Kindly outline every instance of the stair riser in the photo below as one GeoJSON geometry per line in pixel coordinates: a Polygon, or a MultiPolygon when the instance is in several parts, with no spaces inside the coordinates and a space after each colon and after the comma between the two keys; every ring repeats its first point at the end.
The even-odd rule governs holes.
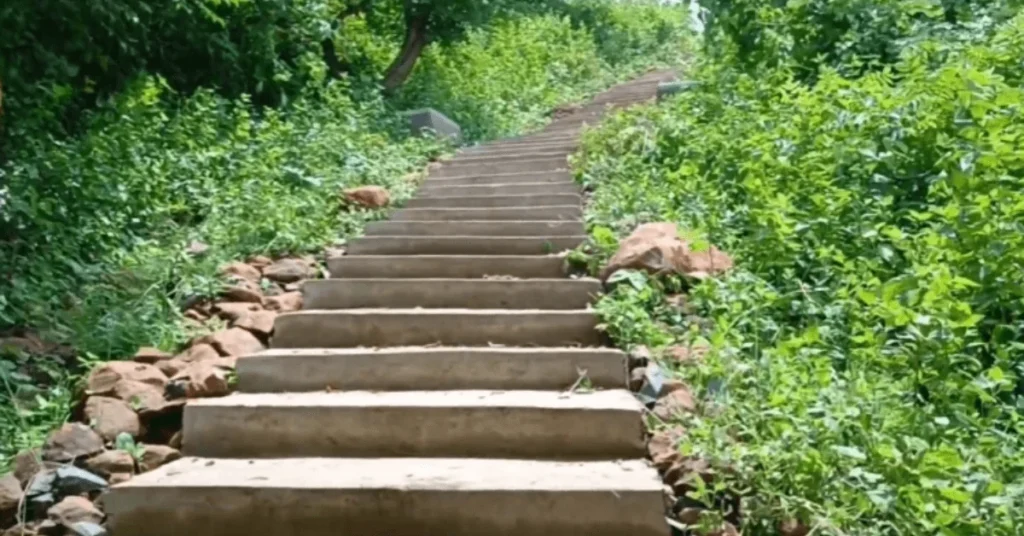
{"type": "Polygon", "coordinates": [[[452,222],[434,221],[398,221],[394,222],[375,222],[366,226],[365,236],[516,236],[520,237],[533,236],[568,236],[585,234],[584,223],[577,221],[537,222],[533,221],[456,221],[452,222]]]}
{"type": "Polygon", "coordinates": [[[607,389],[622,388],[625,384],[626,359],[622,354],[612,351],[582,355],[565,352],[504,353],[488,351],[458,351],[407,353],[368,352],[360,355],[313,355],[291,356],[258,355],[238,360],[239,387],[242,392],[306,392],[323,390],[327,385],[336,390],[358,390],[381,391],[486,389],[511,390],[565,390],[576,382],[582,369],[594,387],[607,389]]]}
{"type": "Polygon", "coordinates": [[[376,236],[360,238],[354,241],[348,247],[348,255],[545,255],[573,249],[586,240],[586,236],[516,237],[484,237],[466,236],[444,237],[423,236],[409,237],[376,236]]]}
{"type": "Polygon", "coordinates": [[[310,309],[404,308],[531,309],[554,310],[585,309],[602,290],[598,281],[582,280],[517,281],[484,280],[345,280],[309,281],[303,286],[304,308],[310,309]]]}
{"type": "Polygon", "coordinates": [[[578,147],[578,142],[574,140],[567,141],[541,142],[511,144],[498,144],[469,147],[460,150],[457,154],[460,156],[472,157],[483,156],[502,156],[527,152],[559,152],[563,154],[569,154],[575,151],[578,147]]]}
{"type": "Polygon", "coordinates": [[[604,342],[598,331],[596,318],[590,313],[562,314],[551,312],[511,315],[505,313],[473,314],[447,311],[443,314],[391,313],[386,314],[335,312],[316,314],[302,312],[282,315],[277,318],[272,343],[273,348],[336,348],[409,346],[438,344],[461,346],[487,346],[493,344],[516,346],[599,346],[604,342]]]}
{"type": "Polygon", "coordinates": [[[342,528],[344,536],[561,536],[576,535],[599,536],[664,536],[669,533],[664,521],[662,491],[514,491],[485,491],[380,489],[285,489],[254,486],[214,488],[174,488],[156,487],[144,490],[115,490],[104,497],[104,504],[115,513],[110,524],[110,533],[119,536],[337,536],[342,528]]]}
{"type": "Polygon", "coordinates": [[[392,213],[391,221],[530,221],[570,221],[582,219],[582,209],[579,205],[565,206],[517,207],[511,208],[471,209],[446,209],[442,208],[426,209],[401,209],[392,213]]]}
{"type": "Polygon", "coordinates": [[[437,186],[428,184],[423,186],[416,195],[420,198],[441,197],[467,197],[490,196],[535,195],[580,195],[581,189],[579,185],[571,181],[561,181],[563,182],[510,184],[458,186],[437,186]]]}
{"type": "Polygon", "coordinates": [[[510,161],[520,160],[564,159],[569,155],[570,151],[564,150],[543,150],[525,149],[505,154],[495,155],[481,154],[459,154],[448,160],[443,160],[443,165],[463,165],[497,163],[506,163],[510,161]]]}
{"type": "Polygon", "coordinates": [[[409,200],[406,204],[406,208],[492,208],[527,207],[561,205],[577,205],[582,203],[582,197],[578,194],[552,194],[548,195],[509,195],[462,197],[420,197],[409,200]]]}
{"type": "Polygon", "coordinates": [[[329,259],[327,264],[332,278],[483,278],[489,276],[508,276],[522,278],[551,278],[564,277],[567,269],[563,258],[555,256],[532,256],[510,257],[506,256],[476,257],[424,256],[401,257],[348,256],[329,259]]]}
{"type": "Polygon", "coordinates": [[[424,181],[423,188],[481,185],[512,184],[563,183],[574,182],[570,171],[552,172],[497,174],[485,176],[473,176],[438,178],[429,178],[424,181]]]}
{"type": "Polygon", "coordinates": [[[639,458],[645,456],[641,411],[589,409],[454,407],[311,407],[216,406],[188,405],[185,409],[183,430],[184,450],[187,455],[219,458],[331,457],[446,457],[586,460],[639,458]]]}
{"type": "Polygon", "coordinates": [[[451,177],[509,173],[545,172],[569,169],[565,158],[549,158],[536,160],[514,160],[475,164],[446,164],[437,169],[430,172],[430,177],[451,177]]]}

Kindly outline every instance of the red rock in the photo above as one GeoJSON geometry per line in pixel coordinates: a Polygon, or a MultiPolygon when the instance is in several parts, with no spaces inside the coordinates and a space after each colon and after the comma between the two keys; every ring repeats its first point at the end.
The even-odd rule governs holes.
{"type": "Polygon", "coordinates": [[[225,301],[234,302],[249,302],[258,304],[263,302],[263,294],[260,285],[247,280],[239,280],[231,284],[226,285],[220,294],[225,301]]]}
{"type": "Polygon", "coordinates": [[[144,347],[139,349],[133,358],[134,361],[139,363],[152,364],[171,358],[171,354],[162,351],[156,348],[144,347]]]}
{"type": "Polygon", "coordinates": [[[168,446],[180,450],[182,447],[182,432],[179,430],[172,436],[168,443],[168,446]]]}
{"type": "MultiPolygon", "coordinates": [[[[164,397],[164,387],[157,387],[153,385],[144,383],[126,380],[122,380],[115,385],[113,397],[125,403],[137,413],[142,413],[148,411],[157,411],[163,408],[167,403],[164,397]]],[[[170,360],[164,363],[168,363],[174,360],[170,360]]]]}
{"type": "Polygon", "coordinates": [[[106,478],[113,474],[120,473],[133,473],[135,466],[135,462],[131,455],[125,451],[117,450],[108,450],[86,460],[84,463],[85,468],[91,472],[106,478]]]}
{"type": "Polygon", "coordinates": [[[387,190],[379,186],[365,186],[346,190],[343,195],[346,200],[352,203],[368,208],[374,209],[386,207],[390,201],[390,197],[387,190]]]}
{"type": "Polygon", "coordinates": [[[210,316],[196,309],[192,308],[184,311],[184,317],[188,320],[190,320],[196,323],[200,324],[208,320],[210,316]]]}
{"type": "Polygon", "coordinates": [[[245,329],[253,333],[258,336],[266,337],[272,334],[277,313],[273,311],[259,311],[253,313],[234,322],[233,327],[245,329]]]}
{"type": "Polygon", "coordinates": [[[673,462],[670,468],[663,474],[663,481],[671,486],[677,495],[682,496],[695,489],[694,483],[698,478],[706,484],[711,484],[714,480],[714,472],[707,460],[690,456],[680,458],[673,462]]]}
{"type": "Polygon", "coordinates": [[[180,359],[186,363],[190,363],[200,361],[211,359],[216,359],[220,357],[220,355],[212,345],[207,343],[198,343],[193,345],[174,358],[176,359],[180,359]]]}
{"type": "Polygon", "coordinates": [[[654,274],[674,272],[683,275],[702,278],[721,273],[732,268],[733,262],[730,257],[713,246],[708,246],[701,251],[695,251],[687,240],[680,237],[676,225],[671,223],[649,223],[640,225],[632,234],[621,242],[618,250],[600,274],[600,279],[605,280],[619,269],[638,269],[654,274]]]}
{"type": "Polygon", "coordinates": [[[682,458],[682,454],[679,451],[678,446],[683,434],[682,429],[665,429],[657,431],[648,442],[648,451],[654,466],[661,472],[667,471],[671,466],[682,458]]]}
{"type": "Polygon", "coordinates": [[[672,346],[666,350],[666,357],[673,361],[683,364],[692,364],[700,361],[703,356],[707,353],[708,348],[704,346],[672,346]]]}
{"type": "Polygon", "coordinates": [[[232,358],[224,358],[222,359],[201,361],[191,364],[176,375],[171,381],[172,387],[174,391],[184,397],[191,398],[224,396],[233,391],[228,381],[229,373],[234,370],[236,360],[232,358]]]}
{"type": "Polygon", "coordinates": [[[23,494],[21,482],[12,474],[0,477],[0,523],[6,524],[9,518],[13,518],[21,502],[23,494]]]}
{"type": "Polygon", "coordinates": [[[249,302],[221,302],[214,305],[213,312],[221,318],[230,322],[238,320],[247,316],[255,312],[263,310],[263,308],[259,303],[249,302]]]}
{"type": "Polygon", "coordinates": [[[299,311],[302,307],[302,294],[299,292],[290,292],[266,299],[266,309],[282,313],[286,312],[299,311]]]}
{"type": "Polygon", "coordinates": [[[30,449],[19,452],[14,458],[12,462],[12,470],[13,474],[19,481],[24,488],[36,474],[54,464],[50,464],[42,461],[39,449],[30,449]]]}
{"type": "Polygon", "coordinates": [[[260,255],[256,255],[246,260],[246,263],[255,268],[261,270],[267,266],[269,266],[274,261],[268,257],[260,255]]]}
{"type": "Polygon", "coordinates": [[[654,406],[653,413],[659,418],[664,421],[671,421],[678,415],[688,413],[692,413],[696,411],[696,404],[689,389],[684,386],[670,392],[663,397],[658,399],[654,406]]]}
{"type": "Polygon", "coordinates": [[[97,367],[90,373],[87,383],[87,390],[89,394],[98,395],[109,395],[120,380],[129,380],[152,385],[161,388],[166,384],[167,378],[159,369],[151,365],[126,361],[113,361],[97,367]]]}
{"type": "Polygon", "coordinates": [[[70,462],[80,458],[84,458],[103,451],[103,440],[97,433],[84,424],[78,423],[67,423],[50,435],[44,444],[42,451],[42,459],[46,461],[61,462],[70,462]]]}
{"type": "Polygon", "coordinates": [[[335,258],[345,256],[347,250],[342,247],[327,247],[324,251],[324,258],[327,259],[335,258]]]}
{"type": "Polygon", "coordinates": [[[162,445],[146,445],[139,464],[141,472],[147,472],[158,468],[161,466],[181,458],[181,453],[176,449],[162,445]]]}
{"type": "Polygon", "coordinates": [[[630,372],[629,387],[631,391],[638,392],[642,388],[646,378],[644,367],[636,367],[630,372]]]}
{"type": "Polygon", "coordinates": [[[315,275],[307,261],[301,259],[285,258],[277,261],[264,269],[264,276],[269,280],[284,284],[293,283],[311,277],[315,275]]]}
{"type": "Polygon", "coordinates": [[[60,502],[53,506],[47,511],[47,515],[50,520],[61,525],[66,526],[84,522],[97,524],[102,522],[104,515],[89,499],[77,496],[70,496],[65,498],[60,502]]]}
{"type": "Polygon", "coordinates": [[[262,342],[254,335],[250,332],[241,328],[232,328],[215,333],[204,339],[223,357],[235,356],[245,356],[256,353],[264,349],[262,342]]]}
{"type": "Polygon", "coordinates": [[[110,485],[112,486],[123,483],[129,481],[133,477],[133,473],[124,472],[126,473],[117,473],[111,474],[108,480],[110,485]]]}
{"type": "Polygon", "coordinates": [[[86,401],[85,412],[86,419],[91,423],[95,431],[106,441],[114,441],[120,433],[126,433],[136,438],[141,432],[141,427],[138,415],[129,405],[118,399],[99,396],[92,396],[86,401]]]}
{"type": "Polygon", "coordinates": [[[261,273],[259,269],[249,264],[238,262],[233,262],[221,267],[221,274],[229,276],[234,276],[257,284],[261,281],[262,277],[261,273]]]}
{"type": "Polygon", "coordinates": [[[688,507],[686,508],[682,508],[677,515],[677,519],[683,524],[693,526],[699,523],[701,514],[706,510],[702,508],[692,507],[688,507]]]}

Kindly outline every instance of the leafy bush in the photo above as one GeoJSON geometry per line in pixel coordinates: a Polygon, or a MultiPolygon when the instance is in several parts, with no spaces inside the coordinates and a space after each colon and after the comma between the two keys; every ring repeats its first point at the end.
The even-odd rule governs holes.
{"type": "Polygon", "coordinates": [[[622,345],[704,341],[713,349],[700,365],[679,371],[716,412],[687,419],[684,450],[714,460],[732,488],[744,493],[745,534],[777,534],[776,522],[793,515],[816,527],[816,534],[902,534],[1015,535],[1024,524],[1024,447],[1022,423],[1024,360],[1024,128],[1020,54],[1024,41],[1024,14],[963,46],[923,38],[903,50],[891,68],[855,79],[825,68],[812,86],[797,81],[784,69],[760,69],[758,79],[714,58],[694,74],[704,85],[662,106],[622,115],[586,137],[580,179],[596,188],[588,216],[595,241],[610,251],[608,236],[627,233],[639,222],[668,220],[692,230],[736,256],[738,268],[726,277],[691,285],[688,303],[707,323],[695,323],[657,298],[678,281],[621,284],[597,308],[622,345]]]}
{"type": "MultiPolygon", "coordinates": [[[[0,8],[0,21],[18,20],[25,28],[11,43],[22,43],[55,65],[81,54],[97,61],[77,74],[41,73],[37,87],[55,98],[24,99],[34,75],[27,60],[1,64],[6,104],[14,86],[20,94],[3,116],[9,137],[0,171],[0,336],[15,328],[31,328],[79,350],[83,358],[69,363],[0,355],[0,465],[19,448],[32,445],[66,415],[75,377],[97,359],[123,358],[144,345],[173,349],[191,335],[179,311],[182,301],[218,290],[217,266],[256,254],[317,252],[336,241],[360,234],[364,222],[385,216],[379,211],[339,210],[339,190],[365,184],[384,185],[400,205],[416,187],[412,174],[445,149],[439,143],[407,136],[395,109],[433,105],[453,112],[475,137],[515,131],[538,121],[552,106],[581,97],[620,76],[594,43],[593,34],[563,18],[538,16],[502,18],[489,30],[476,30],[465,42],[428,47],[428,61],[414,73],[413,88],[398,100],[386,101],[374,84],[394,53],[393,28],[372,26],[370,18],[354,18],[326,31],[352,40],[335,44],[339,61],[350,61],[351,77],[334,78],[321,55],[316,28],[334,7],[311,1],[288,6],[272,0],[217,2],[191,0],[166,11],[166,29],[144,13],[104,11],[117,3],[80,8],[83,28],[112,27],[139,15],[142,27],[116,34],[139,60],[106,73],[101,66],[119,57],[102,52],[108,43],[97,38],[96,49],[70,50],[38,31],[46,16],[18,3],[0,8]],[[190,63],[181,58],[192,47],[220,54],[218,61],[200,62],[190,83],[169,68],[190,63]],[[79,136],[68,136],[52,126],[71,110],[79,136]],[[195,240],[210,246],[202,256],[189,255],[186,248],[195,240]],[[110,76],[92,90],[87,87],[96,69],[110,76]],[[175,23],[188,26],[188,31],[172,32],[175,23]],[[220,61],[239,61],[227,68],[220,61]]],[[[679,54],[647,59],[647,49],[618,52],[635,69],[679,54]]],[[[676,45],[678,35],[658,37],[666,50],[676,45]]]]}

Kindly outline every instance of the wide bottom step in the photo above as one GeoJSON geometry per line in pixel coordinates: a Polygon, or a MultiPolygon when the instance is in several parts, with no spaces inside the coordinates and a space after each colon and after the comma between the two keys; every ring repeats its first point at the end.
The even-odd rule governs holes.
{"type": "Polygon", "coordinates": [[[115,487],[104,498],[112,534],[118,536],[336,536],[627,536],[664,536],[669,533],[663,517],[662,487],[656,472],[642,461],[582,462],[545,462],[491,459],[329,459],[315,458],[244,460],[186,458],[115,487]]]}

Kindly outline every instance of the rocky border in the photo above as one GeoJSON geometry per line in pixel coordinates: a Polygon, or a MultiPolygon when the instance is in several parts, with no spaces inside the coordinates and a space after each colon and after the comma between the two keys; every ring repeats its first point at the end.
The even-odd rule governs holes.
{"type": "MultiPolygon", "coordinates": [[[[102,503],[104,490],[180,458],[183,409],[189,399],[226,396],[235,390],[235,363],[268,347],[277,315],[302,309],[302,282],[327,276],[320,259],[310,256],[272,258],[256,256],[227,264],[219,269],[224,285],[216,298],[195,297],[184,301],[182,315],[198,334],[173,353],[150,347],[140,348],[132,358],[102,363],[89,372],[81,396],[73,403],[71,421],[50,434],[41,448],[22,451],[15,457],[11,474],[0,476],[0,536],[106,536],[102,503]]],[[[374,209],[388,207],[391,197],[383,187],[367,186],[343,191],[344,203],[374,209]]],[[[0,340],[0,345],[31,354],[55,350],[32,335],[0,340]]],[[[195,241],[187,248],[191,255],[203,255],[208,247],[195,241]]],[[[323,259],[345,254],[342,248],[327,248],[323,259]]],[[[60,346],[61,355],[75,352],[60,346]]]]}

